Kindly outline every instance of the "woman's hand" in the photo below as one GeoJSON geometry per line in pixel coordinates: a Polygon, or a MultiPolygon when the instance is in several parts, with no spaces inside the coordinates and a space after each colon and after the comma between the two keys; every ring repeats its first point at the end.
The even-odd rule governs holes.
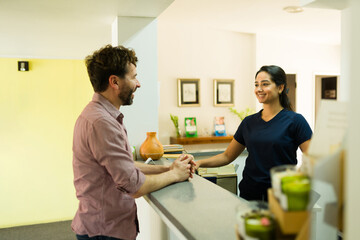
{"type": "Polygon", "coordinates": [[[196,161],[194,168],[195,171],[199,170],[198,169],[201,165],[201,160],[197,160],[199,161],[196,161]]]}

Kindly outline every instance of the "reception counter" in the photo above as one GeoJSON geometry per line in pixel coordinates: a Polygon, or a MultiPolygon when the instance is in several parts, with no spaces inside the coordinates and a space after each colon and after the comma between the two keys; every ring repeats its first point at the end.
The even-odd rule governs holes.
{"type": "MultiPolygon", "coordinates": [[[[234,194],[195,174],[194,177],[188,181],[174,184],[149,194],[144,197],[159,215],[164,222],[175,235],[180,239],[236,239],[235,231],[236,217],[236,209],[241,208],[245,210],[249,209],[248,202],[240,198],[234,194]]],[[[170,164],[170,162],[164,158],[154,162],[157,164],[170,164]]]]}

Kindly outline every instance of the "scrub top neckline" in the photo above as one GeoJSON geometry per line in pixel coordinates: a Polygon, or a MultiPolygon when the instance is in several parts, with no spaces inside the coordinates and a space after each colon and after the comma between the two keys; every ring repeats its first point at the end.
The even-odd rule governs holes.
{"type": "Polygon", "coordinates": [[[266,124],[271,122],[278,117],[279,114],[285,110],[285,108],[284,108],[276,114],[273,118],[268,121],[266,121],[263,119],[262,118],[262,113],[263,109],[261,109],[259,113],[259,117],[262,122],[266,123],[266,124]]]}

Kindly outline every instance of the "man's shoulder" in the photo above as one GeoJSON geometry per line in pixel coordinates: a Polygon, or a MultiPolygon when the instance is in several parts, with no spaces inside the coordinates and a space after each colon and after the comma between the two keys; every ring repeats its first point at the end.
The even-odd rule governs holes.
{"type": "Polygon", "coordinates": [[[79,117],[79,119],[82,119],[92,123],[94,123],[98,121],[105,120],[109,118],[109,114],[98,102],[94,102],[92,101],[85,107],[79,117]]]}

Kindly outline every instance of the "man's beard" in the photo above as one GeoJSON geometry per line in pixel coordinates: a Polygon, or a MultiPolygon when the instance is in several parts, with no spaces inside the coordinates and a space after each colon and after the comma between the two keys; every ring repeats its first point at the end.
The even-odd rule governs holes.
{"type": "Polygon", "coordinates": [[[130,89],[132,88],[126,88],[128,89],[123,89],[118,96],[121,101],[122,101],[122,105],[131,105],[133,102],[132,93],[134,92],[130,89]]]}

